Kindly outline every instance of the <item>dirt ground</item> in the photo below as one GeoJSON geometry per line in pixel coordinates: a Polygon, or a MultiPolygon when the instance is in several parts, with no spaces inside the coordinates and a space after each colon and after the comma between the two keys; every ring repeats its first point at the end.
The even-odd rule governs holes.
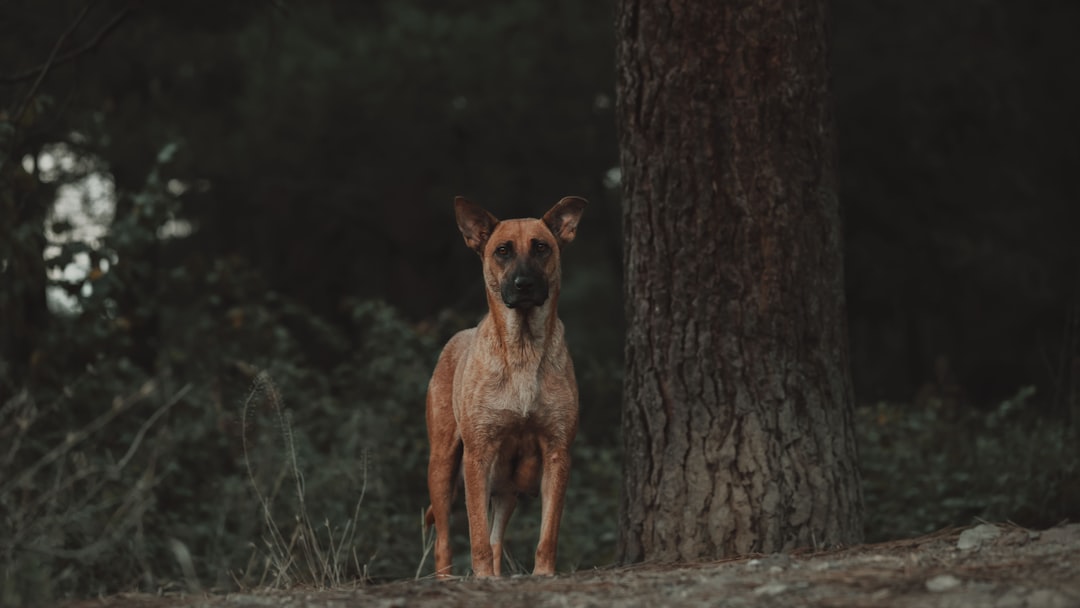
{"type": "Polygon", "coordinates": [[[715,562],[676,565],[650,564],[576,572],[549,578],[519,576],[495,580],[457,579],[445,583],[429,579],[360,586],[351,589],[271,591],[194,596],[122,595],[67,604],[72,608],[283,607],[447,607],[516,606],[526,608],[594,606],[642,606],[853,607],[858,606],[1044,608],[1080,607],[1080,524],[1063,525],[1040,532],[1007,525],[985,524],[968,529],[943,531],[926,537],[817,553],[754,556],[715,562]]]}

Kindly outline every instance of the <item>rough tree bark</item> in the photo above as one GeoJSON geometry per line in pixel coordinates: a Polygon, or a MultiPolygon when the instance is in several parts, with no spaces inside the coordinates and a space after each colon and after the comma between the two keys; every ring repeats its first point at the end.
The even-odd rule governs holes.
{"type": "Polygon", "coordinates": [[[857,542],[862,537],[861,497],[853,423],[853,404],[844,305],[839,208],[836,194],[833,128],[828,92],[825,0],[619,0],[617,8],[617,108],[623,181],[627,334],[623,421],[625,462],[619,549],[622,561],[686,560],[857,542]]]}

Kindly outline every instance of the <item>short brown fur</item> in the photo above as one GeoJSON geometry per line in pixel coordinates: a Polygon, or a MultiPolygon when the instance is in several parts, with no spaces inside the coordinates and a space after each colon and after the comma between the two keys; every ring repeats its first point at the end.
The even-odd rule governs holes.
{"type": "Polygon", "coordinates": [[[533,574],[554,574],[558,533],[570,465],[570,447],[578,425],[578,395],[573,366],[565,343],[563,326],[556,313],[561,282],[560,249],[573,240],[586,200],[575,197],[564,197],[541,219],[515,219],[502,221],[460,196],[455,201],[456,220],[467,244],[481,256],[489,312],[475,328],[460,331],[448,341],[436,365],[427,394],[426,417],[431,449],[428,478],[431,503],[426,516],[427,525],[436,527],[435,555],[436,573],[440,578],[452,575],[449,529],[450,511],[460,470],[464,479],[473,571],[477,577],[500,576],[503,534],[520,495],[541,495],[541,527],[533,574]]]}

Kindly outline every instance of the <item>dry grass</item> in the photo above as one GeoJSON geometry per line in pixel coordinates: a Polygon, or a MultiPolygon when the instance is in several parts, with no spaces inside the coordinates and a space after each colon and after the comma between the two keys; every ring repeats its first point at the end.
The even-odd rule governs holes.
{"type": "MultiPolygon", "coordinates": [[[[352,585],[367,578],[366,570],[357,555],[355,539],[358,518],[366,489],[367,474],[366,457],[363,466],[363,483],[351,519],[336,528],[327,518],[318,526],[310,517],[305,499],[305,481],[298,461],[290,413],[285,409],[278,389],[266,372],[259,372],[243,404],[242,435],[244,461],[253,490],[261,507],[265,530],[263,567],[256,587],[268,586],[279,589],[306,586],[325,588],[352,585]],[[276,419],[285,459],[273,487],[268,491],[261,490],[252,463],[248,440],[249,416],[260,403],[268,406],[276,419]],[[291,522],[280,525],[274,513],[275,500],[286,484],[290,485],[296,505],[291,522]]],[[[238,578],[246,580],[250,572],[238,578]]]]}

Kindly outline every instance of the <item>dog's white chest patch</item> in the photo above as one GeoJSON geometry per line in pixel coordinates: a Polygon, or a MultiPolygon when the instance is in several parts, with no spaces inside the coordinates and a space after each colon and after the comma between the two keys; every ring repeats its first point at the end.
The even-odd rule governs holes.
{"type": "Polygon", "coordinates": [[[522,370],[510,375],[507,393],[507,408],[525,415],[534,409],[539,400],[540,388],[537,374],[535,370],[526,371],[522,370]]]}

